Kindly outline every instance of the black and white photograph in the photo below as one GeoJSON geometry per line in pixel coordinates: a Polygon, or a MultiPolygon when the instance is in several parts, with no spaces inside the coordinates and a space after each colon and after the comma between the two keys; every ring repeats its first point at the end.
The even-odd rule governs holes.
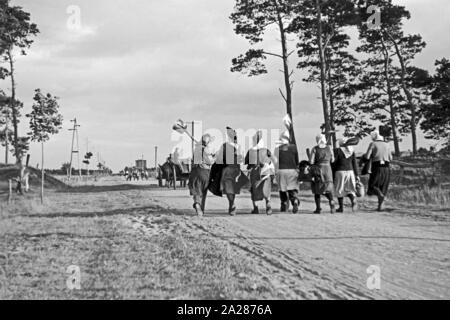
{"type": "Polygon", "coordinates": [[[166,319],[241,318],[268,318],[280,316],[284,303],[324,300],[450,300],[450,1],[439,0],[0,0],[0,300],[129,300],[171,302],[164,311],[166,319]]]}

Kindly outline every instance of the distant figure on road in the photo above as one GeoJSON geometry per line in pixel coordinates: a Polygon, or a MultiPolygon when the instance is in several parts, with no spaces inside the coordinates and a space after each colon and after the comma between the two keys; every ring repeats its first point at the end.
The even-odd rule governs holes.
{"type": "Polygon", "coordinates": [[[387,142],[385,142],[384,138],[378,131],[374,131],[371,135],[373,141],[369,146],[367,152],[364,156],[366,160],[372,161],[367,195],[372,196],[378,196],[378,211],[382,211],[384,201],[388,191],[390,182],[390,164],[393,159],[392,152],[387,142]]]}
{"type": "Polygon", "coordinates": [[[266,212],[269,216],[273,213],[271,205],[271,201],[272,181],[275,171],[271,153],[268,149],[264,147],[264,143],[261,130],[260,132],[259,130],[253,138],[254,145],[248,152],[245,159],[245,163],[250,174],[250,182],[251,186],[250,191],[253,204],[253,209],[252,214],[259,214],[259,209],[256,202],[265,200],[266,204],[266,212]]]}
{"type": "Polygon", "coordinates": [[[312,191],[315,196],[316,210],[314,213],[319,214],[321,213],[321,195],[325,195],[329,202],[331,213],[335,213],[335,203],[333,197],[334,190],[333,175],[331,164],[334,162],[334,154],[330,145],[329,147],[325,134],[320,134],[316,137],[317,145],[312,149],[310,163],[316,166],[320,169],[320,176],[318,180],[311,183],[312,191]]]}
{"type": "Polygon", "coordinates": [[[208,188],[210,176],[211,168],[215,160],[215,158],[210,146],[212,140],[210,134],[205,134],[202,138],[201,143],[197,144],[194,150],[194,162],[192,170],[189,177],[189,183],[190,195],[193,196],[194,204],[194,208],[198,216],[203,216],[205,211],[208,188]]]}

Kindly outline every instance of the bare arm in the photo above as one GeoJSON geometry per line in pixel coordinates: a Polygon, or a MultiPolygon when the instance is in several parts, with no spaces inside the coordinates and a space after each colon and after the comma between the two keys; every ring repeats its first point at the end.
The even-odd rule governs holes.
{"type": "Polygon", "coordinates": [[[310,163],[313,164],[314,164],[315,160],[316,153],[316,149],[315,147],[311,150],[310,163]]]}
{"type": "Polygon", "coordinates": [[[373,144],[372,142],[369,146],[369,147],[364,157],[368,160],[370,160],[372,158],[373,148],[373,144]]]}

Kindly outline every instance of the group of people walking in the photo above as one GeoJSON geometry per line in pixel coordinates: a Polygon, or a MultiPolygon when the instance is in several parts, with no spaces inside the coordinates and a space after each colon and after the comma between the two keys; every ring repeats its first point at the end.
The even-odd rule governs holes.
{"type": "MultiPolygon", "coordinates": [[[[344,212],[344,199],[349,198],[353,212],[357,209],[357,196],[361,196],[362,188],[358,163],[353,147],[357,139],[338,139],[338,148],[334,150],[323,133],[316,137],[316,146],[311,150],[308,161],[300,162],[296,144],[291,142],[289,131],[285,131],[281,136],[277,146],[273,153],[264,144],[262,131],[258,131],[253,138],[253,144],[244,158],[235,129],[227,128],[228,141],[222,145],[216,154],[211,148],[212,137],[208,134],[204,135],[194,149],[194,162],[189,181],[189,188],[194,200],[194,208],[199,216],[204,216],[208,191],[217,196],[226,196],[229,205],[228,212],[232,217],[237,214],[235,200],[244,186],[249,185],[253,205],[252,214],[261,213],[257,203],[264,201],[266,214],[271,215],[273,211],[271,199],[273,183],[275,179],[278,185],[281,205],[279,211],[298,213],[300,208],[300,199],[299,192],[302,176],[307,176],[311,184],[311,189],[315,199],[316,209],[314,213],[318,214],[322,212],[322,195],[327,199],[331,213],[344,212]],[[248,170],[247,174],[241,171],[241,165],[245,165],[248,170]]],[[[378,131],[372,133],[372,142],[362,160],[364,174],[370,174],[368,190],[367,195],[378,196],[378,210],[381,211],[388,190],[390,177],[390,166],[392,155],[388,144],[378,131]]]]}

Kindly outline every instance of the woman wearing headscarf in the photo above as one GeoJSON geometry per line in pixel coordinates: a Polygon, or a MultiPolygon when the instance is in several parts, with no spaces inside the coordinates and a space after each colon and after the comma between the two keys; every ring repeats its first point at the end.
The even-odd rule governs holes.
{"type": "Polygon", "coordinates": [[[321,213],[321,195],[325,195],[329,202],[331,213],[335,213],[335,205],[333,197],[334,190],[333,175],[331,164],[334,162],[334,154],[331,147],[328,144],[325,135],[319,134],[316,138],[317,145],[312,149],[311,154],[310,163],[320,169],[320,176],[311,184],[313,193],[315,196],[316,209],[314,213],[319,214],[321,213]]]}
{"type": "Polygon", "coordinates": [[[373,141],[369,146],[367,153],[365,155],[366,160],[372,161],[368,190],[367,194],[370,196],[378,196],[378,211],[382,211],[383,204],[388,191],[390,180],[390,164],[393,159],[391,149],[388,144],[378,131],[374,131],[371,135],[373,141]]]}
{"type": "Polygon", "coordinates": [[[281,212],[287,212],[289,209],[289,201],[291,202],[294,214],[298,213],[300,204],[299,193],[298,171],[299,157],[297,147],[296,145],[291,143],[289,131],[285,131],[280,138],[279,146],[274,150],[274,159],[277,171],[276,177],[279,189],[281,204],[281,212]]]}
{"type": "Polygon", "coordinates": [[[242,174],[240,166],[243,161],[243,157],[241,152],[241,148],[238,143],[237,135],[236,131],[228,127],[227,130],[228,141],[222,145],[217,155],[217,163],[223,165],[220,182],[220,189],[221,193],[226,194],[229,204],[229,213],[231,216],[235,216],[237,211],[235,204],[235,196],[239,194],[242,186],[240,183],[240,178],[242,174]]]}
{"type": "Polygon", "coordinates": [[[251,188],[250,189],[253,206],[252,214],[259,214],[259,209],[256,202],[265,200],[266,204],[266,212],[269,216],[273,213],[271,205],[271,201],[272,181],[274,173],[274,168],[271,151],[264,147],[264,143],[261,131],[258,131],[253,138],[253,142],[254,146],[249,150],[245,158],[245,163],[249,172],[251,188]]]}
{"type": "Polygon", "coordinates": [[[334,165],[335,173],[335,177],[334,181],[336,194],[338,198],[339,207],[336,212],[343,213],[344,211],[344,197],[348,197],[350,199],[353,211],[356,211],[356,200],[357,188],[356,184],[359,179],[358,168],[356,157],[353,147],[346,145],[346,139],[338,139],[339,147],[335,152],[335,160],[334,165]]]}
{"type": "Polygon", "coordinates": [[[206,200],[210,176],[211,167],[215,160],[214,155],[210,147],[211,137],[209,134],[205,134],[202,138],[201,142],[196,145],[194,151],[194,161],[192,170],[189,177],[189,185],[190,193],[194,200],[194,208],[198,216],[203,216],[205,209],[206,200]]]}

